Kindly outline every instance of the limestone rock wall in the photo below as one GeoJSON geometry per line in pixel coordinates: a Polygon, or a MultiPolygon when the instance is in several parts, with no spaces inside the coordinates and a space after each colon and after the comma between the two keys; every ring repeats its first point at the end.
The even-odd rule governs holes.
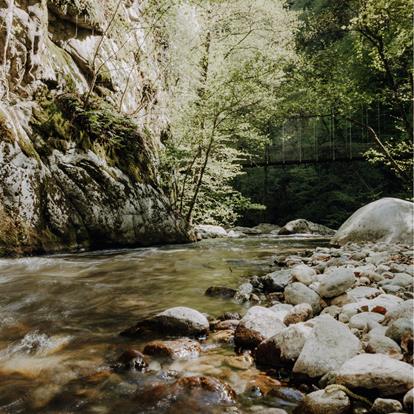
{"type": "Polygon", "coordinates": [[[161,135],[169,128],[164,109],[165,95],[159,62],[162,49],[142,14],[143,2],[135,0],[114,1],[110,0],[0,0],[0,252],[16,251],[24,253],[122,245],[144,245],[192,240],[193,235],[172,210],[158,183],[157,161],[161,135]],[[94,81],[96,85],[89,99],[94,105],[86,110],[64,110],[55,104],[65,93],[77,97],[70,102],[82,102],[94,81]]]}

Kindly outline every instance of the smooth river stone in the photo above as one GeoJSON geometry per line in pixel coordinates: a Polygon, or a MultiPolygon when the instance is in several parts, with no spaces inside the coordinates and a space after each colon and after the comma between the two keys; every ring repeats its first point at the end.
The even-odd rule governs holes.
{"type": "Polygon", "coordinates": [[[299,356],[293,368],[293,372],[298,373],[305,374],[310,377],[318,377],[322,376],[328,372],[336,370],[346,361],[358,353],[361,349],[361,345],[358,339],[349,329],[345,324],[337,321],[329,315],[321,315],[316,319],[316,323],[299,356]]]}
{"type": "Polygon", "coordinates": [[[397,360],[383,354],[360,354],[346,361],[337,371],[336,383],[343,385],[350,388],[362,388],[375,390],[382,395],[396,395],[409,391],[413,386],[413,380],[414,370],[412,366],[407,363],[397,360]]]}

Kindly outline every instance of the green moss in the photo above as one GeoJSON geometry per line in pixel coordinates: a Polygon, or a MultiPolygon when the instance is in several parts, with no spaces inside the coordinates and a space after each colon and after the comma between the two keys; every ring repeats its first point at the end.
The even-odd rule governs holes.
{"type": "Polygon", "coordinates": [[[14,142],[15,138],[13,133],[10,129],[7,124],[7,121],[4,115],[0,113],[0,140],[10,142],[10,143],[14,142]]]}
{"type": "Polygon", "coordinates": [[[80,97],[72,93],[65,93],[52,100],[49,96],[38,100],[42,109],[34,113],[32,124],[33,128],[45,143],[40,151],[44,155],[48,155],[54,147],[64,151],[68,142],[73,141],[81,148],[86,151],[91,150],[101,157],[105,158],[110,166],[117,167],[134,180],[140,182],[153,182],[155,175],[152,167],[151,156],[152,150],[149,145],[151,141],[148,137],[148,130],[143,135],[139,132],[136,124],[127,117],[117,112],[111,105],[99,98],[91,98],[86,108],[80,97]]]}

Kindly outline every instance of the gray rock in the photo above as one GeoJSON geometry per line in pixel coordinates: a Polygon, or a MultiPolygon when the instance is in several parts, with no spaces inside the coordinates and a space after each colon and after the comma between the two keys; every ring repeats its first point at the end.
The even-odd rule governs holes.
{"type": "Polygon", "coordinates": [[[356,211],[338,230],[332,240],[332,243],[343,245],[349,242],[359,242],[368,241],[377,242],[381,241],[389,243],[401,242],[412,245],[414,238],[414,226],[412,218],[414,211],[414,204],[410,202],[394,198],[382,198],[363,207],[356,211]]]}
{"type": "Polygon", "coordinates": [[[400,318],[390,323],[384,335],[390,338],[399,343],[400,343],[402,338],[404,334],[409,333],[407,334],[413,335],[413,326],[414,322],[413,319],[404,318],[400,318]]]}
{"type": "Polygon", "coordinates": [[[381,314],[373,312],[362,312],[351,317],[350,321],[349,322],[349,328],[353,328],[361,330],[365,330],[367,329],[370,322],[374,322],[381,323],[384,318],[385,317],[381,314]]]}
{"type": "Polygon", "coordinates": [[[200,239],[217,238],[229,237],[227,232],[223,227],[215,225],[201,224],[196,226],[196,232],[197,232],[200,239]]]}
{"type": "Polygon", "coordinates": [[[265,223],[261,223],[253,227],[254,230],[259,232],[259,234],[271,234],[278,233],[279,229],[280,231],[280,226],[279,226],[275,224],[265,223]]]}
{"type": "Polygon", "coordinates": [[[298,359],[293,368],[293,372],[305,374],[311,377],[318,377],[323,375],[338,368],[346,361],[351,358],[359,352],[361,348],[360,341],[351,332],[347,326],[342,323],[337,321],[328,315],[322,315],[317,318],[311,334],[306,341],[298,359]]]}
{"type": "Polygon", "coordinates": [[[327,314],[331,316],[336,319],[339,315],[341,313],[341,309],[342,309],[340,306],[332,305],[323,309],[322,313],[321,311],[321,315],[323,314],[327,314]]]}
{"type": "Polygon", "coordinates": [[[277,367],[286,363],[293,363],[299,356],[307,339],[313,328],[302,323],[289,326],[270,338],[260,343],[255,352],[255,360],[260,364],[277,367]]]}
{"type": "Polygon", "coordinates": [[[292,282],[293,279],[290,270],[279,270],[281,271],[276,271],[268,274],[260,278],[262,284],[265,292],[274,292],[283,291],[288,284],[292,282]]]}
{"type": "Polygon", "coordinates": [[[319,390],[306,395],[300,407],[301,413],[308,414],[343,414],[348,413],[351,406],[351,403],[349,398],[345,392],[341,390],[319,390]]]}
{"type": "Polygon", "coordinates": [[[346,293],[351,303],[352,302],[357,302],[362,299],[372,299],[378,296],[381,292],[379,289],[371,287],[357,287],[350,290],[346,293]]]}
{"type": "Polygon", "coordinates": [[[307,303],[302,303],[293,307],[287,314],[284,318],[283,321],[287,326],[301,322],[303,322],[313,317],[313,311],[311,306],[307,303]]]}
{"type": "Polygon", "coordinates": [[[304,264],[300,265],[298,265],[293,268],[291,274],[293,278],[293,279],[306,285],[310,285],[313,281],[314,278],[316,274],[315,270],[308,266],[304,264]]]}
{"type": "Polygon", "coordinates": [[[400,346],[394,341],[392,339],[380,334],[371,334],[371,330],[365,349],[367,353],[377,353],[384,354],[397,359],[402,359],[402,352],[400,346]]]}
{"type": "Polygon", "coordinates": [[[396,395],[406,392],[413,387],[413,367],[405,362],[399,361],[383,354],[362,354],[353,357],[345,362],[337,371],[336,382],[350,388],[362,388],[375,390],[382,395],[396,395]]]}
{"type": "Polygon", "coordinates": [[[235,345],[242,348],[254,348],[261,342],[266,339],[271,337],[279,332],[286,327],[282,321],[277,316],[274,312],[269,309],[259,306],[252,306],[247,312],[240,322],[236,329],[235,336],[235,345]]]}
{"type": "Polygon", "coordinates": [[[322,297],[326,298],[330,298],[338,296],[345,292],[355,283],[356,279],[352,270],[347,268],[336,268],[329,271],[323,278],[320,283],[319,292],[322,297]]]}
{"type": "Polygon", "coordinates": [[[199,336],[207,334],[209,330],[209,322],[205,316],[196,310],[186,307],[174,307],[158,314],[151,318],[146,319],[140,322],[134,327],[123,332],[124,335],[131,336],[140,335],[141,331],[149,330],[161,334],[193,336],[199,336]]]}
{"type": "Polygon", "coordinates": [[[411,388],[404,396],[403,400],[404,408],[408,410],[412,410],[414,405],[414,388],[411,388]]]}
{"type": "MultiPolygon", "coordinates": [[[[364,299],[354,303],[345,304],[343,307],[343,312],[348,313],[350,318],[359,311],[371,311],[378,307],[384,308],[387,314],[392,310],[398,307],[403,301],[402,299],[393,295],[386,294],[382,294],[373,299],[364,299]]],[[[386,323],[387,315],[384,320],[384,323],[386,323]]]]}
{"type": "Polygon", "coordinates": [[[379,282],[379,285],[384,287],[389,285],[393,286],[404,287],[408,287],[413,285],[413,278],[411,275],[404,273],[397,273],[390,279],[385,279],[379,282]]]}
{"type": "Polygon", "coordinates": [[[377,398],[374,402],[371,408],[371,411],[376,414],[387,414],[401,412],[403,407],[402,406],[402,405],[398,400],[390,399],[377,398]]]}
{"type": "Polygon", "coordinates": [[[271,310],[276,314],[279,319],[283,321],[284,319],[287,315],[293,308],[293,305],[287,304],[283,304],[279,303],[274,305],[269,308],[271,310]]]}
{"type": "Polygon", "coordinates": [[[399,304],[391,309],[389,309],[385,317],[384,323],[387,324],[398,319],[403,318],[413,318],[414,304],[414,300],[410,299],[410,300],[403,301],[405,302],[399,304]]]}
{"type": "Polygon", "coordinates": [[[314,314],[318,314],[321,309],[321,299],[319,295],[313,290],[303,284],[298,282],[294,282],[286,287],[284,291],[285,301],[290,304],[297,305],[303,303],[307,303],[311,305],[313,310],[314,314]]]}
{"type": "Polygon", "coordinates": [[[336,233],[335,231],[325,226],[318,224],[312,222],[304,219],[298,219],[289,222],[279,230],[279,235],[298,234],[311,234],[331,236],[336,233]]]}
{"type": "Polygon", "coordinates": [[[253,291],[253,285],[248,282],[241,285],[240,285],[236,293],[234,299],[240,302],[248,301],[253,291]]]}

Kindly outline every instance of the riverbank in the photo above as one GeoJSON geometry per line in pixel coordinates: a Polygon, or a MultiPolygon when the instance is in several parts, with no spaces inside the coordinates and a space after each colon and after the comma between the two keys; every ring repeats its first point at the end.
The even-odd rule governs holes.
{"type": "MultiPolygon", "coordinates": [[[[293,391],[294,397],[285,397],[291,404],[286,407],[289,412],[320,414],[377,412],[382,413],[407,412],[412,408],[413,364],[413,252],[409,246],[398,244],[348,244],[341,248],[320,247],[297,254],[274,258],[275,271],[259,277],[255,275],[237,289],[221,286],[212,286],[207,291],[207,295],[227,297],[239,302],[247,302],[250,306],[242,318],[236,313],[226,313],[216,318],[209,314],[209,323],[203,314],[188,308],[174,308],[142,322],[122,334],[134,337],[167,335],[205,338],[209,334],[209,341],[235,344],[235,353],[227,358],[228,364],[246,372],[257,369],[264,370],[259,382],[252,378],[241,394],[242,398],[249,398],[252,406],[248,412],[278,413],[268,406],[278,407],[272,398],[293,391]]],[[[173,339],[148,342],[139,357],[144,359],[149,355],[177,360],[198,358],[204,341],[173,339]]],[[[175,403],[168,402],[172,395],[181,401],[194,386],[198,393],[213,392],[217,406],[236,405],[241,395],[224,393],[221,388],[212,390],[201,385],[184,386],[179,381],[161,386],[163,392],[162,403],[173,409],[175,403]]],[[[147,390],[143,391],[152,409],[159,403],[158,395],[147,390]]],[[[225,368],[216,372],[221,379],[226,379],[225,368]]],[[[200,377],[195,377],[190,381],[200,381],[200,377]]],[[[228,387],[225,381],[219,386],[228,387]]]]}
{"type": "Polygon", "coordinates": [[[395,315],[407,317],[407,308],[411,304],[412,254],[408,246],[380,244],[348,245],[341,248],[330,247],[327,239],[292,236],[259,235],[240,238],[205,240],[197,244],[43,257],[0,260],[2,290],[4,294],[0,300],[1,339],[0,346],[0,407],[12,413],[69,410],[74,412],[127,413],[145,412],[164,413],[182,412],[277,413],[311,410],[329,405],[329,412],[364,413],[377,398],[391,399],[394,408],[403,403],[408,367],[412,370],[412,330],[406,320],[395,322],[395,315]],[[357,368],[369,367],[369,378],[375,389],[350,383],[349,368],[339,376],[332,376],[355,358],[376,358],[389,369],[374,378],[374,361],[357,362],[357,368]],[[347,269],[343,282],[336,284],[335,295],[324,282],[347,269]],[[204,295],[208,287],[227,287],[225,297],[204,295]],[[122,331],[136,325],[142,329],[131,337],[117,335],[122,331]],[[153,317],[165,310],[178,307],[182,311],[170,311],[168,317],[153,317]],[[398,390],[397,395],[384,395],[386,389],[398,390]],[[401,322],[400,338],[392,332],[401,322]]]}

